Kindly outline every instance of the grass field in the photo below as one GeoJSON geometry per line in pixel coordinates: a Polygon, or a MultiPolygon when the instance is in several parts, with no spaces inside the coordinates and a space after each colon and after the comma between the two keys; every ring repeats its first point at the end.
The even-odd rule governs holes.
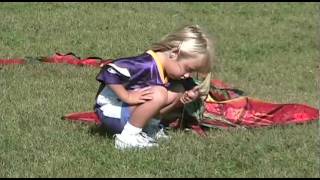
{"type": "MultiPolygon", "coordinates": [[[[72,112],[91,111],[98,86],[95,77],[99,70],[92,68],[81,68],[69,65],[59,65],[31,63],[25,65],[0,67],[0,177],[319,177],[319,130],[317,122],[304,125],[243,130],[210,130],[208,138],[201,138],[191,133],[171,132],[172,140],[161,144],[158,149],[123,152],[114,149],[114,140],[91,132],[93,125],[68,122],[60,119],[62,115],[72,112]]],[[[0,58],[10,58],[32,56],[49,56],[56,52],[66,53],[72,52],[81,57],[96,56],[104,58],[114,58],[135,55],[147,49],[150,44],[158,40],[165,34],[184,24],[198,24],[203,26],[216,38],[216,50],[218,59],[214,71],[216,77],[244,91],[250,96],[270,102],[285,103],[302,103],[319,108],[319,9],[319,3],[139,3],[0,3],[0,58]]]]}

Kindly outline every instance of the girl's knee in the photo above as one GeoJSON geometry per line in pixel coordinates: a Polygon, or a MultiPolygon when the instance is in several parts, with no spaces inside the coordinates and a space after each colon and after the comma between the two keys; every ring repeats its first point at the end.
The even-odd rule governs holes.
{"type": "Polygon", "coordinates": [[[168,97],[168,90],[167,92],[166,88],[159,86],[153,86],[151,89],[153,93],[152,94],[152,102],[155,103],[159,104],[161,106],[165,105],[167,103],[168,97]]]}

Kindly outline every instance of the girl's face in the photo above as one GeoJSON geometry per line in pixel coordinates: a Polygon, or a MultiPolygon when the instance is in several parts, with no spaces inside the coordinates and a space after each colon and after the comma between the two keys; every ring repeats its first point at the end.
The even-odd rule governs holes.
{"type": "Polygon", "coordinates": [[[204,72],[206,68],[207,69],[205,61],[205,56],[201,54],[198,54],[191,57],[178,57],[174,60],[168,60],[168,63],[166,68],[166,72],[169,77],[173,79],[178,79],[176,80],[184,79],[190,77],[191,73],[194,72],[204,72]]]}

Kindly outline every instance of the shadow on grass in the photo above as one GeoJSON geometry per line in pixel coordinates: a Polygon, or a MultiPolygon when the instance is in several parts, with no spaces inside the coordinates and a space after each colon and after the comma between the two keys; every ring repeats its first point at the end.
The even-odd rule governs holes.
{"type": "Polygon", "coordinates": [[[104,137],[106,137],[112,139],[114,134],[107,130],[107,127],[103,125],[93,125],[89,127],[89,133],[93,135],[98,135],[104,137]]]}
{"type": "Polygon", "coordinates": [[[71,120],[67,118],[64,116],[63,116],[59,119],[64,120],[66,120],[71,122],[72,123],[78,122],[77,123],[85,125],[86,128],[88,125],[89,129],[88,130],[90,134],[94,136],[97,135],[106,138],[106,137],[112,139],[115,133],[111,132],[105,125],[101,124],[96,124],[91,122],[77,121],[71,120]]]}

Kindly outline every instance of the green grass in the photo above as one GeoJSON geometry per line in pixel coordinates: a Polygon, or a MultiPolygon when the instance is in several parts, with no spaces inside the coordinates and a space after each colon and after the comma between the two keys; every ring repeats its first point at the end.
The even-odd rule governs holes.
{"type": "MultiPolygon", "coordinates": [[[[18,66],[6,66],[0,68],[1,105],[0,112],[0,177],[319,177],[319,134],[318,123],[247,130],[210,130],[209,137],[204,139],[189,133],[169,132],[173,137],[172,141],[162,143],[158,149],[123,152],[116,150],[112,139],[90,132],[94,126],[60,120],[62,115],[72,112],[91,110],[98,85],[95,77],[99,70],[92,68],[81,68],[68,65],[58,65],[34,63],[18,66]]],[[[0,58],[8,58],[34,56],[48,56],[56,52],[73,52],[80,57],[97,56],[104,58],[114,58],[135,55],[145,50],[150,44],[181,25],[194,23],[204,26],[216,39],[217,64],[214,69],[215,76],[246,92],[249,96],[271,102],[286,103],[302,103],[319,108],[318,78],[319,38],[319,4],[315,3],[0,3],[0,58]]]]}

